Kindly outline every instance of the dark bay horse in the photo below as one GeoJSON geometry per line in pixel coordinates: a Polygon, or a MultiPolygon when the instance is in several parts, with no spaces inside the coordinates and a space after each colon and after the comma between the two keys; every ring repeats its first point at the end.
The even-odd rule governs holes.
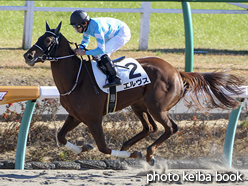
{"type": "MultiPolygon", "coordinates": [[[[102,125],[102,117],[106,114],[107,94],[103,92],[97,86],[98,94],[96,94],[90,77],[93,77],[91,63],[81,59],[75,55],[71,48],[68,40],[60,33],[61,23],[55,29],[51,29],[46,22],[46,32],[38,40],[24,55],[25,61],[28,65],[32,66],[37,62],[43,62],[50,59],[52,73],[55,83],[61,95],[60,100],[63,107],[67,110],[69,114],[63,126],[57,135],[59,141],[69,149],[77,153],[84,152],[90,150],[92,146],[84,144],[82,148],[74,145],[67,141],[65,137],[67,133],[75,128],[82,122],[87,125],[96,143],[99,150],[103,153],[125,158],[136,158],[141,155],[137,150],[131,153],[127,152],[130,147],[158,129],[155,120],[162,124],[164,128],[164,133],[152,144],[147,149],[146,161],[152,165],[154,161],[153,155],[155,151],[161,144],[178,130],[177,124],[173,120],[167,112],[183,98],[185,98],[185,93],[189,94],[194,101],[197,107],[204,108],[198,99],[199,94],[204,94],[206,99],[212,106],[224,109],[232,109],[237,107],[239,103],[236,99],[229,96],[228,92],[237,96],[242,92],[237,88],[242,82],[233,75],[219,72],[205,73],[191,73],[179,71],[162,59],[154,57],[149,57],[137,59],[149,76],[151,83],[143,86],[119,92],[117,93],[118,98],[116,111],[120,110],[128,106],[130,106],[141,122],[143,126],[143,130],[135,136],[124,143],[119,151],[110,149],[106,146],[102,125]]],[[[92,82],[96,85],[95,78],[92,82]]]]}

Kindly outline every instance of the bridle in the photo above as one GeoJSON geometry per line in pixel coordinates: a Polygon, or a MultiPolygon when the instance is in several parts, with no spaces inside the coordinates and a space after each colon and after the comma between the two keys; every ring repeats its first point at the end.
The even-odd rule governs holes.
{"type": "MultiPolygon", "coordinates": [[[[34,61],[32,62],[34,63],[39,59],[41,59],[43,63],[47,60],[51,61],[55,61],[56,63],[59,59],[63,59],[75,56],[77,54],[67,55],[69,56],[56,57],[59,49],[60,37],[61,34],[60,33],[57,35],[54,33],[50,31],[46,31],[45,33],[49,33],[55,36],[55,37],[52,38],[52,41],[50,45],[46,46],[46,48],[44,48],[37,44],[40,41],[36,41],[38,42],[32,46],[34,46],[41,50],[44,53],[40,56],[36,57],[34,61]],[[54,56],[51,56],[51,53],[52,55],[54,51],[54,56]]],[[[71,90],[67,92],[62,94],[60,93],[61,97],[62,96],[70,95],[76,87],[78,83],[79,76],[81,72],[82,66],[83,61],[81,60],[80,66],[78,72],[75,84],[74,85],[71,90]]],[[[70,42],[69,42],[70,44],[72,43],[70,42]]]]}
{"type": "Polygon", "coordinates": [[[55,36],[55,37],[52,38],[52,41],[50,45],[49,45],[45,48],[43,48],[37,44],[38,42],[37,43],[32,46],[34,46],[41,50],[43,53],[42,55],[35,58],[35,60],[33,60],[33,64],[34,63],[40,58],[43,63],[47,60],[52,61],[59,61],[57,60],[62,59],[72,57],[76,55],[77,54],[67,55],[69,56],[56,57],[59,49],[60,35],[60,33],[57,35],[51,31],[47,31],[44,33],[49,33],[55,36]],[[51,55],[53,51],[54,53],[54,49],[56,49],[54,54],[56,55],[52,56],[51,55]]]}

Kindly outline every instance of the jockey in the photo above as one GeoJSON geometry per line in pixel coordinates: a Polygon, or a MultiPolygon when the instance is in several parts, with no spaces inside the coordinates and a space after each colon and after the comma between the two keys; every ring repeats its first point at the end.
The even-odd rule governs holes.
{"type": "Polygon", "coordinates": [[[74,50],[76,54],[81,55],[92,55],[103,64],[110,76],[108,76],[108,83],[103,86],[104,89],[109,87],[116,86],[123,84],[120,78],[117,74],[117,69],[114,65],[110,58],[111,54],[116,51],[129,41],[131,36],[130,30],[128,26],[123,22],[117,19],[111,18],[90,18],[86,12],[81,10],[75,10],[71,15],[70,19],[70,23],[73,27],[78,33],[83,33],[83,37],[80,48],[74,50]],[[97,45],[96,49],[86,51],[82,50],[88,46],[90,40],[90,36],[96,37],[97,45]]]}

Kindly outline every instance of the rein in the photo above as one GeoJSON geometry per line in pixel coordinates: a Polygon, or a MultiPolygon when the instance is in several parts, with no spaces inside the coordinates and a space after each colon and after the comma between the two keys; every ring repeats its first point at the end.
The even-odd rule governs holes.
{"type": "Polygon", "coordinates": [[[83,63],[81,59],[80,65],[77,76],[76,81],[74,85],[71,90],[67,92],[62,94],[60,92],[61,97],[62,96],[70,95],[76,87],[78,83],[79,76],[82,68],[82,63],[83,63]]]}
{"type": "MultiPolygon", "coordinates": [[[[50,54],[52,50],[53,50],[55,46],[57,46],[55,52],[57,56],[58,51],[59,41],[59,35],[57,35],[54,33],[50,31],[46,31],[46,33],[50,33],[54,35],[55,36],[55,40],[44,50],[43,48],[36,44],[32,45],[34,46],[41,50],[43,53],[43,55],[36,58],[34,61],[35,62],[39,59],[41,59],[43,63],[47,60],[52,61],[53,61],[57,62],[58,60],[73,57],[77,55],[75,54],[59,57],[51,57],[50,54]],[[47,53],[49,54],[46,54],[47,53]]],[[[70,95],[76,87],[77,86],[79,77],[81,72],[83,62],[83,58],[80,63],[80,65],[77,76],[75,83],[71,90],[67,92],[62,94],[60,93],[61,97],[62,96],[70,95]]],[[[68,41],[69,44],[73,44],[72,43],[68,41]]]]}
{"type": "MultiPolygon", "coordinates": [[[[55,56],[57,55],[59,48],[59,42],[60,34],[58,34],[58,35],[50,31],[46,31],[45,33],[49,33],[55,36],[55,40],[54,38],[52,42],[46,49],[44,49],[40,46],[37,43],[32,46],[34,46],[41,50],[43,53],[43,55],[36,57],[37,58],[33,61],[34,63],[39,59],[41,59],[43,63],[47,60],[51,61],[55,61],[56,63],[59,59],[63,59],[76,56],[76,54],[69,55],[67,56],[57,57],[51,57],[50,55],[54,48],[55,50],[56,48],[55,55],[55,56]]],[[[81,55],[81,61],[77,76],[75,83],[71,90],[67,92],[62,94],[60,93],[61,96],[66,96],[71,94],[76,87],[78,83],[79,77],[82,69],[82,65],[84,60],[83,59],[81,55]]],[[[96,94],[100,94],[99,93],[95,85],[94,84],[93,80],[85,63],[84,63],[86,70],[92,83],[96,94]]],[[[73,43],[68,41],[69,44],[75,44],[77,48],[79,48],[78,47],[77,43],[73,43]]],[[[90,58],[88,55],[89,60],[90,62],[90,58]]]]}
{"type": "MultiPolygon", "coordinates": [[[[60,59],[70,58],[71,57],[75,56],[75,54],[70,55],[66,56],[58,57],[52,57],[46,55],[46,54],[42,54],[44,55],[38,57],[33,61],[35,62],[39,59],[41,59],[43,63],[47,60],[51,61],[55,61],[56,62],[60,59]]],[[[35,46],[41,50],[43,52],[44,52],[42,48],[35,44],[32,46],[35,46]]]]}

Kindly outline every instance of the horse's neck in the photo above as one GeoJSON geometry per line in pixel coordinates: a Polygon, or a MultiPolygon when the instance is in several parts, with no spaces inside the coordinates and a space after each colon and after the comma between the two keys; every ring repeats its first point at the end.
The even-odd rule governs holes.
{"type": "MultiPolygon", "coordinates": [[[[71,90],[74,85],[76,81],[76,79],[80,65],[80,61],[78,58],[74,57],[68,57],[70,58],[61,59],[56,62],[51,62],[51,67],[53,78],[58,89],[61,94],[65,93],[71,90]]],[[[71,55],[71,50],[69,44],[67,43],[62,39],[58,53],[58,57],[66,56],[71,55]]],[[[82,72],[80,76],[84,74],[82,72]]],[[[81,76],[80,79],[82,78],[81,76]]]]}

